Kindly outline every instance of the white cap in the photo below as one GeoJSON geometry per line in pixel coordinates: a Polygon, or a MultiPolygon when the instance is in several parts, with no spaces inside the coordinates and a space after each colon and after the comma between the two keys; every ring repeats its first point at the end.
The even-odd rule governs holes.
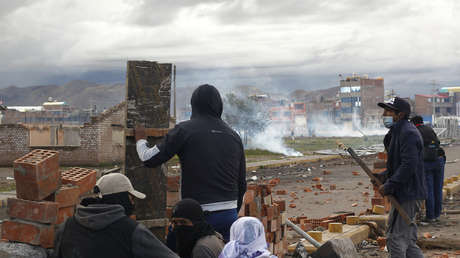
{"type": "Polygon", "coordinates": [[[145,199],[146,195],[134,189],[129,179],[125,175],[118,173],[111,173],[101,177],[96,183],[100,191],[100,195],[106,195],[118,193],[123,192],[127,192],[140,199],[145,199]]]}

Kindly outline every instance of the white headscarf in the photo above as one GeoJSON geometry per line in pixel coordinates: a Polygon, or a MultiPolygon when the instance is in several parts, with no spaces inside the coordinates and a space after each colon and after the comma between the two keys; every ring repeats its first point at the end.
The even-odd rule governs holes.
{"type": "Polygon", "coordinates": [[[252,217],[241,217],[232,224],[230,231],[230,242],[226,244],[218,258],[235,258],[239,257],[243,258],[277,258],[268,251],[263,224],[256,218],[252,217]]]}

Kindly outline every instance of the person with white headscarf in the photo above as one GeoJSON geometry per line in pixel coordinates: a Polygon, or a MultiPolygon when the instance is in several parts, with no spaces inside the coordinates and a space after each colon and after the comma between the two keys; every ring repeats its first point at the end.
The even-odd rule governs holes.
{"type": "Polygon", "coordinates": [[[242,217],[233,223],[230,229],[230,242],[227,243],[218,258],[234,258],[238,257],[243,258],[276,258],[277,256],[272,255],[268,250],[268,248],[265,237],[265,231],[262,223],[257,218],[251,217],[242,217]]]}

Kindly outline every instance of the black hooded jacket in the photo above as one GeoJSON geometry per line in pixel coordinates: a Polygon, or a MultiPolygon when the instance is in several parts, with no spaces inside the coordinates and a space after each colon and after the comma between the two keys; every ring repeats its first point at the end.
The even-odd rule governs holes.
{"type": "Polygon", "coordinates": [[[167,161],[177,153],[180,160],[182,173],[182,184],[181,188],[182,198],[189,198],[197,200],[201,204],[238,200],[238,211],[241,206],[243,197],[246,190],[246,168],[244,151],[242,141],[238,134],[227,125],[221,118],[223,107],[222,99],[217,89],[210,85],[202,85],[195,90],[191,99],[192,115],[190,120],[177,124],[166,136],[163,142],[157,146],[160,152],[143,163],[149,167],[155,167],[167,161]]]}

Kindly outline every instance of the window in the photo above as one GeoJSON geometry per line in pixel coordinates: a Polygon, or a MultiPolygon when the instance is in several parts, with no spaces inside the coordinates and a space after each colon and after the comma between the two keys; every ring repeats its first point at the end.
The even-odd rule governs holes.
{"type": "Polygon", "coordinates": [[[428,102],[431,103],[432,102],[432,98],[428,98],[428,102]]]}
{"type": "Polygon", "coordinates": [[[291,112],[289,111],[285,111],[284,114],[285,117],[290,117],[291,116],[291,112]]]}
{"type": "Polygon", "coordinates": [[[340,92],[343,93],[350,93],[351,92],[351,88],[349,87],[341,87],[340,92]]]}

